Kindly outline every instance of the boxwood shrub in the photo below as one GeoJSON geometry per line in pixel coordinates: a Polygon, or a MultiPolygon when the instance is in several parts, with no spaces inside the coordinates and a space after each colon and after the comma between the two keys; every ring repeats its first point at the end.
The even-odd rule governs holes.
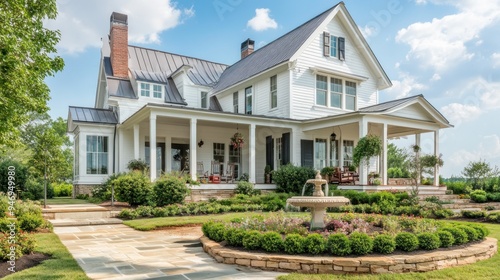
{"type": "Polygon", "coordinates": [[[466,232],[459,228],[453,227],[446,227],[442,230],[450,232],[453,236],[454,237],[454,241],[453,245],[459,245],[464,244],[468,242],[468,236],[466,232]]]}
{"type": "Polygon", "coordinates": [[[469,243],[470,242],[475,241],[479,239],[478,236],[477,230],[469,226],[465,225],[460,225],[456,227],[460,229],[462,229],[467,235],[469,243]]]}
{"type": "Polygon", "coordinates": [[[256,230],[252,230],[250,231],[246,231],[242,241],[242,244],[246,249],[251,250],[256,250],[261,248],[262,240],[262,233],[256,230]]]}
{"type": "Polygon", "coordinates": [[[337,256],[342,256],[349,255],[351,252],[351,243],[348,237],[344,234],[340,233],[335,233],[337,234],[332,234],[328,237],[327,244],[327,248],[330,253],[337,256]]]}
{"type": "Polygon", "coordinates": [[[396,247],[396,243],[394,239],[391,235],[386,234],[383,234],[376,236],[373,241],[373,251],[379,253],[384,254],[388,254],[392,253],[395,249],[396,247]]]}
{"type": "Polygon", "coordinates": [[[130,173],[124,174],[114,179],[111,183],[114,187],[115,193],[118,200],[124,202],[128,202],[131,206],[146,205],[151,205],[154,203],[153,198],[153,189],[150,182],[148,178],[141,173],[137,172],[132,172],[130,173]]]}
{"type": "Polygon", "coordinates": [[[189,189],[187,188],[185,180],[176,176],[167,175],[161,177],[155,182],[153,187],[155,200],[157,206],[162,206],[166,205],[179,203],[183,203],[185,198],[189,194],[189,189]]]}
{"type": "Polygon", "coordinates": [[[402,232],[398,234],[397,234],[395,238],[396,244],[396,248],[403,251],[409,252],[413,251],[417,249],[419,245],[419,242],[417,236],[411,233],[407,232],[402,232]]]}
{"type": "Polygon", "coordinates": [[[450,247],[454,244],[455,240],[452,234],[448,231],[441,230],[436,233],[438,236],[440,240],[441,245],[439,246],[442,248],[446,248],[450,247]]]}
{"type": "Polygon", "coordinates": [[[487,202],[487,199],[486,192],[482,190],[476,190],[472,192],[471,191],[470,196],[471,200],[477,203],[482,203],[487,202]]]}
{"type": "Polygon", "coordinates": [[[351,250],[353,254],[360,255],[365,255],[371,253],[373,249],[373,241],[371,237],[370,237],[365,233],[358,232],[354,232],[349,235],[349,237],[351,244],[351,250]]]}
{"type": "Polygon", "coordinates": [[[282,237],[279,233],[272,231],[263,234],[262,237],[261,242],[262,242],[261,246],[265,251],[272,252],[279,252],[283,250],[283,247],[284,243],[282,237]]]}
{"type": "Polygon", "coordinates": [[[478,240],[481,240],[485,238],[489,235],[489,230],[485,227],[481,225],[475,224],[469,226],[475,229],[476,229],[478,236],[478,240]]]}
{"type": "Polygon", "coordinates": [[[289,254],[300,254],[305,252],[304,245],[305,241],[304,237],[298,234],[287,234],[284,240],[284,251],[289,254]]]}
{"type": "Polygon", "coordinates": [[[419,246],[421,249],[428,250],[433,250],[439,248],[441,244],[439,236],[435,233],[425,232],[426,233],[421,233],[417,235],[419,246]]]}
{"type": "Polygon", "coordinates": [[[314,255],[323,253],[326,249],[326,241],[324,237],[321,234],[317,233],[313,233],[306,236],[304,241],[304,245],[306,252],[307,252],[314,255]]]}

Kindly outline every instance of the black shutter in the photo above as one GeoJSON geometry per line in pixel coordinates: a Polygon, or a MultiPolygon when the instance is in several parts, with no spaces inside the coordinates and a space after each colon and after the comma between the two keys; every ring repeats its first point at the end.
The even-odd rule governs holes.
{"type": "Polygon", "coordinates": [[[266,165],[269,165],[271,168],[271,170],[274,170],[274,145],[272,136],[267,136],[266,139],[266,165]]]}
{"type": "Polygon", "coordinates": [[[324,32],[323,35],[323,48],[324,56],[329,57],[330,55],[330,33],[326,32],[324,32]]]}
{"type": "Polygon", "coordinates": [[[309,167],[313,168],[314,167],[313,156],[313,140],[301,140],[301,166],[304,167],[309,167]]]}
{"type": "Polygon", "coordinates": [[[285,133],[283,134],[282,135],[282,164],[285,165],[289,163],[290,163],[290,133],[285,133]]]}
{"type": "Polygon", "coordinates": [[[339,60],[344,61],[345,59],[345,38],[343,37],[338,37],[338,56],[339,60]]]}

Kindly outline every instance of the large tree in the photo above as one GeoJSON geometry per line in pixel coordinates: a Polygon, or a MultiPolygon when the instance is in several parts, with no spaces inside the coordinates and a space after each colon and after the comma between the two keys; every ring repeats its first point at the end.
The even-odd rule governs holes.
{"type": "Polygon", "coordinates": [[[61,57],[55,55],[56,51],[55,47],[60,37],[59,31],[49,30],[43,26],[43,21],[47,19],[55,19],[57,14],[56,0],[1,0],[0,5],[0,21],[1,25],[0,32],[0,145],[15,146],[18,142],[19,128],[29,120],[29,116],[31,112],[43,113],[48,110],[47,103],[50,91],[44,80],[48,77],[63,69],[64,63],[61,57]]]}
{"type": "Polygon", "coordinates": [[[480,159],[479,161],[472,161],[463,169],[462,174],[472,185],[475,188],[483,188],[487,179],[498,176],[500,175],[500,169],[496,166],[492,166],[485,161],[480,159]]]}

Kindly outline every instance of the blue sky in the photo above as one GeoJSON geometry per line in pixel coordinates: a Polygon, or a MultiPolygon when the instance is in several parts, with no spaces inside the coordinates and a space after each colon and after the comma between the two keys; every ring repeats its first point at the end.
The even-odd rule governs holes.
{"type": "MultiPolygon", "coordinates": [[[[443,130],[440,139],[440,149],[446,164],[441,171],[444,176],[458,175],[468,161],[483,159],[494,165],[500,165],[500,40],[498,36],[500,25],[500,0],[479,1],[469,0],[345,0],[346,6],[393,83],[393,88],[380,92],[380,100],[384,101],[418,94],[422,94],[454,124],[455,128],[443,130]]],[[[156,0],[141,1],[137,0],[78,1],[58,0],[59,15],[57,19],[46,24],[49,28],[60,29],[62,38],[57,50],[67,63],[64,71],[47,80],[51,89],[50,116],[67,118],[68,105],[93,107],[95,95],[100,54],[101,38],[108,35],[109,27],[109,17],[112,11],[126,13],[129,17],[129,44],[137,45],[229,64],[236,62],[240,56],[239,44],[247,38],[255,39],[257,47],[268,43],[334,5],[337,1],[318,0],[298,1],[276,0],[272,1],[216,0],[205,1],[187,0],[182,1],[156,0]]],[[[423,152],[432,152],[432,135],[422,135],[423,152]]],[[[414,140],[410,138],[396,141],[402,146],[408,146],[414,140]]]]}

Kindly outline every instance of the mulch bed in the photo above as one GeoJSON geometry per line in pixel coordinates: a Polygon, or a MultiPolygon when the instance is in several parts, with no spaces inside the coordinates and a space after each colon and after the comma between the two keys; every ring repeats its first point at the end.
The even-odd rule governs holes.
{"type": "MultiPolygon", "coordinates": [[[[33,267],[39,264],[43,261],[52,258],[48,255],[47,255],[40,253],[32,253],[34,254],[24,255],[22,257],[15,261],[15,266],[14,270],[17,272],[26,269],[33,267]]],[[[8,261],[4,261],[0,263],[0,278],[6,277],[6,276],[15,272],[11,272],[9,269],[11,266],[8,261]]]]}

